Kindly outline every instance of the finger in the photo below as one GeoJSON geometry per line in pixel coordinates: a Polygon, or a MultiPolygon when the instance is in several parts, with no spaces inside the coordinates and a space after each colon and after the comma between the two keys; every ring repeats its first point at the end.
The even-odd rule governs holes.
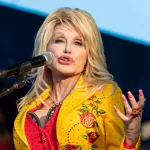
{"type": "Polygon", "coordinates": [[[125,111],[128,116],[132,113],[132,110],[124,94],[122,96],[123,104],[124,102],[125,111]]]}
{"type": "Polygon", "coordinates": [[[140,88],[139,93],[139,100],[138,104],[139,102],[139,107],[142,108],[144,107],[145,101],[144,94],[142,90],[140,88]]]}
{"type": "Polygon", "coordinates": [[[126,121],[130,120],[129,119],[128,117],[121,113],[119,109],[115,106],[114,105],[114,109],[116,113],[121,119],[121,120],[126,121]]]}
{"type": "Polygon", "coordinates": [[[138,105],[132,93],[129,91],[128,93],[128,97],[130,101],[132,108],[137,108],[138,106],[138,105]]]}

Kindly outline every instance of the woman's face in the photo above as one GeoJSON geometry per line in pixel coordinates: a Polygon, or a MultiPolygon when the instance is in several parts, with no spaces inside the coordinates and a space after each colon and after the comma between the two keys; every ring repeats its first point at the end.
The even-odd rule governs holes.
{"type": "Polygon", "coordinates": [[[54,59],[52,64],[50,67],[51,70],[53,75],[60,76],[73,76],[81,73],[83,70],[86,63],[87,57],[87,51],[86,51],[84,46],[84,42],[77,31],[72,27],[65,25],[57,25],[55,29],[52,37],[48,45],[48,51],[52,52],[54,55],[54,59]]]}

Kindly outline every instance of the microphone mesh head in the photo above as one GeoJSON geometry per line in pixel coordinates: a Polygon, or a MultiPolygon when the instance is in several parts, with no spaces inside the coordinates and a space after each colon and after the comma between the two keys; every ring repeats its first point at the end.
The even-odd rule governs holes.
{"type": "Polygon", "coordinates": [[[54,56],[52,52],[49,52],[47,51],[42,54],[45,58],[46,60],[45,64],[47,65],[47,66],[52,64],[54,56]]]}

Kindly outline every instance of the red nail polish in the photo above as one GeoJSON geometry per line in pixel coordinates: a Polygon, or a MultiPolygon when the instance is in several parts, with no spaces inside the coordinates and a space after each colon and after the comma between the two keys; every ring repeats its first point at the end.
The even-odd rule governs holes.
{"type": "Polygon", "coordinates": [[[131,92],[129,91],[128,93],[128,97],[131,98],[133,97],[131,92]]]}
{"type": "Polygon", "coordinates": [[[140,89],[139,91],[139,95],[142,96],[144,95],[142,90],[140,89]]]}
{"type": "Polygon", "coordinates": [[[117,112],[118,111],[115,105],[114,108],[115,112],[117,112]]]}
{"type": "Polygon", "coordinates": [[[124,93],[122,96],[122,99],[125,103],[126,99],[124,93]]]}

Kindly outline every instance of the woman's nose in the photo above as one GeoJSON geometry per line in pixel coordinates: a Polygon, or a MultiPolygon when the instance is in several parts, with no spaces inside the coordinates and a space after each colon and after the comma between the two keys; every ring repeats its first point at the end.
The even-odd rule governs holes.
{"type": "Polygon", "coordinates": [[[64,51],[64,53],[71,53],[71,46],[68,44],[66,44],[64,51]]]}

